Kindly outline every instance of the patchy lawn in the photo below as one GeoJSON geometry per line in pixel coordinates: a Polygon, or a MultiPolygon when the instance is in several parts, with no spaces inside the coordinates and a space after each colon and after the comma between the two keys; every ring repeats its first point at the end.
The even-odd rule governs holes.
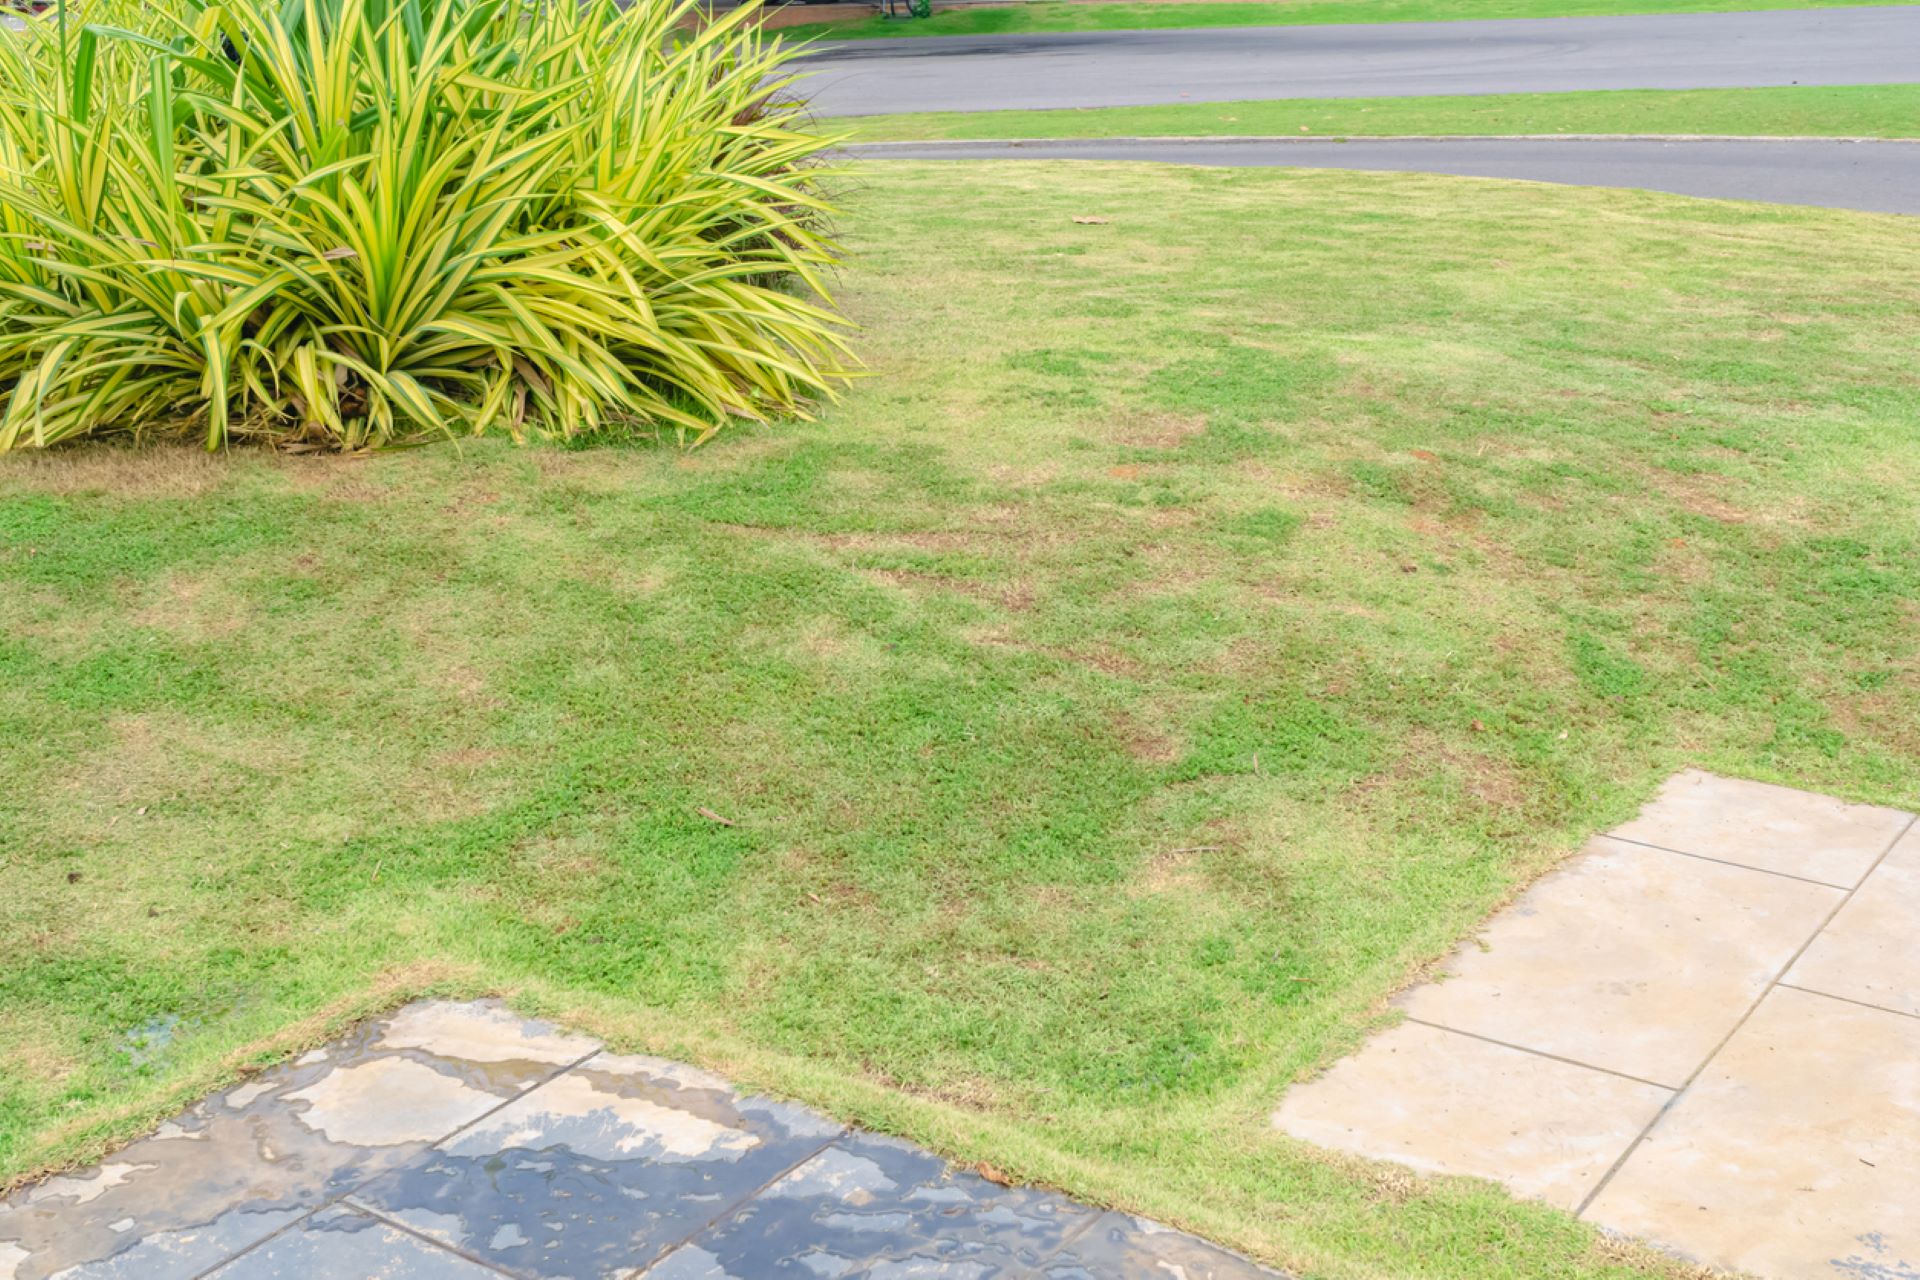
{"type": "Polygon", "coordinates": [[[1902,0],[1216,0],[1210,3],[1188,3],[1177,0],[1033,0],[1029,3],[970,6],[939,11],[924,20],[890,19],[878,16],[848,21],[796,23],[780,33],[795,39],[822,37],[838,40],[927,36],[1107,30],[1368,23],[1798,9],[1906,3],[1902,0]]]}
{"type": "Polygon", "coordinates": [[[1388,997],[1532,876],[1628,813],[1681,763],[1911,806],[1920,780],[1920,378],[1912,359],[1920,245],[1903,219],[1420,176],[1086,165],[876,165],[852,193],[858,266],[845,283],[875,375],[817,423],[739,430],[690,455],[647,446],[571,452],[472,444],[354,462],[80,449],[0,466],[0,1179],[91,1154],[235,1072],[411,992],[499,990],[631,1046],[688,1056],[1001,1169],[1178,1222],[1317,1277],[1606,1277],[1671,1268],[1485,1185],[1357,1164],[1275,1137],[1266,1116],[1285,1086],[1356,1045],[1388,997]]]}
{"type": "Polygon", "coordinates": [[[1501,135],[1532,134],[1696,134],[1762,136],[1920,137],[1920,85],[1700,90],[1644,90],[1394,98],[1303,99],[1054,110],[922,113],[858,117],[840,122],[860,141],[1127,137],[1501,135]]]}

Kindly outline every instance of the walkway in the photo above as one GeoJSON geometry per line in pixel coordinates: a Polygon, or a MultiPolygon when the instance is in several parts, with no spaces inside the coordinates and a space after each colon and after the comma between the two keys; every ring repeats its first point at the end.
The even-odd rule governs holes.
{"type": "Polygon", "coordinates": [[[1404,996],[1405,1020],[1282,1101],[1274,1123],[1305,1140],[1432,1171],[1479,1175],[1710,1264],[1790,1280],[1909,1280],[1920,1275],[1920,946],[1920,830],[1912,814],[1690,771],[1674,779],[1640,815],[1537,884],[1451,959],[1447,977],[1404,996]]]}
{"type": "Polygon", "coordinates": [[[847,149],[866,159],[952,159],[1103,160],[1256,167],[1282,166],[1424,172],[1590,186],[1645,189],[1701,197],[1751,200],[1920,215],[1920,142],[1781,139],[1539,138],[1325,139],[1126,139],[1011,142],[942,142],[865,144],[847,149]]]}
{"type": "Polygon", "coordinates": [[[499,1277],[731,1280],[945,1277],[951,1280],[1168,1280],[1249,1280],[1274,1274],[1192,1237],[1036,1190],[1000,1186],[896,1140],[847,1129],[800,1107],[741,1094],[711,1075],[657,1059],[625,1056],[488,1004],[418,1003],[199,1105],[92,1169],[31,1187],[0,1206],[0,1280],[495,1280],[499,1277]]]}
{"type": "Polygon", "coordinates": [[[805,87],[818,110],[828,115],[1113,106],[1254,99],[1514,93],[1627,88],[1694,88],[1899,83],[1913,81],[1920,42],[1920,5],[1812,10],[1300,27],[1254,27],[869,40],[826,46],[797,64],[812,74],[805,87]]]}

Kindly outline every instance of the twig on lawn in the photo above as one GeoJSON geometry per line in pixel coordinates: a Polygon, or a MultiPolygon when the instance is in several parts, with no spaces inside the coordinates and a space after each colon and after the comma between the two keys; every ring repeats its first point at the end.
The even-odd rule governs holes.
{"type": "Polygon", "coordinates": [[[699,815],[727,827],[736,827],[738,823],[721,815],[706,807],[699,807],[695,810],[699,815]]]}

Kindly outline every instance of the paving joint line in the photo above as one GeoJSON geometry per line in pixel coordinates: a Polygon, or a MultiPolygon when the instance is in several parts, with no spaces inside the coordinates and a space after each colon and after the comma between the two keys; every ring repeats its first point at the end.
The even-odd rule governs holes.
{"type": "MultiPolygon", "coordinates": [[[[1638,847],[1776,877],[1807,884],[1851,893],[1859,885],[1840,884],[1719,858],[1609,834],[1598,837],[1638,847]]],[[[1868,873],[1862,873],[1861,881],[1872,870],[1870,866],[1868,873]]]]}
{"type": "MultiPolygon", "coordinates": [[[[607,1051],[605,1044],[595,1041],[596,1047],[579,1058],[558,1068],[534,1084],[505,1099],[464,1124],[460,1125],[427,1147],[429,1151],[440,1149],[444,1144],[481,1123],[505,1108],[531,1095],[607,1051]]],[[[336,1197],[341,1198],[356,1193],[369,1183],[394,1171],[389,1170],[380,1174],[370,1175],[336,1197]]]]}
{"type": "Polygon", "coordinates": [[[645,1261],[636,1265],[632,1270],[620,1273],[618,1280],[637,1280],[648,1270],[658,1265],[680,1249],[690,1244],[698,1237],[710,1231],[756,1200],[774,1184],[817,1157],[829,1147],[852,1135],[854,1129],[843,1124],[837,1132],[773,1175],[746,1195],[721,1210],[708,1220],[645,1261]]]}
{"type": "Polygon", "coordinates": [[[1777,987],[1838,1001],[1863,1008],[1909,1019],[1920,1020],[1920,1013],[1895,1008],[1787,982],[1781,981],[1776,983],[1777,987]]]}
{"type": "Polygon", "coordinates": [[[344,1198],[334,1203],[346,1205],[350,1211],[360,1213],[419,1241],[435,1250],[451,1254],[495,1274],[518,1280],[516,1274],[464,1250],[428,1236],[407,1224],[360,1202],[344,1198]]]}
{"type": "Polygon", "coordinates": [[[1501,1047],[1660,1089],[1673,1095],[1682,1087],[1668,1084],[1519,1044],[1410,1015],[1403,1015],[1403,1021],[1463,1036],[1501,1047]]]}
{"type": "Polygon", "coordinates": [[[232,1254],[220,1259],[204,1269],[193,1273],[192,1280],[204,1280],[228,1266],[253,1253],[307,1222],[323,1209],[336,1202],[332,1200],[326,1200],[303,1213],[283,1226],[232,1254]]]}
{"type": "MultiPolygon", "coordinates": [[[[220,1269],[261,1248],[307,1222],[324,1209],[345,1202],[371,1183],[408,1166],[403,1164],[367,1176],[347,1187],[329,1195],[295,1219],[242,1249],[193,1274],[192,1280],[206,1280],[220,1269]]],[[[461,1133],[587,1062],[605,1050],[605,1045],[597,1043],[592,1051],[573,1061],[559,1067],[533,1085],[502,1101],[424,1148],[421,1154],[435,1150],[461,1133]]],[[[355,1200],[352,1207],[355,1211],[374,1213],[355,1200]]]]}
{"type": "Polygon", "coordinates": [[[1909,815],[1908,820],[1886,844],[1853,888],[1849,889],[1780,968],[1733,1027],[1703,1059],[1680,1088],[1668,1099],[1603,1175],[1574,1211],[1575,1218],[1582,1217],[1660,1122],[1675,1106],[1727,1044],[1744,1028],[1768,996],[1781,985],[1785,976],[1853,898],[1858,891],[1920,820],[1920,815],[1909,815]]]}

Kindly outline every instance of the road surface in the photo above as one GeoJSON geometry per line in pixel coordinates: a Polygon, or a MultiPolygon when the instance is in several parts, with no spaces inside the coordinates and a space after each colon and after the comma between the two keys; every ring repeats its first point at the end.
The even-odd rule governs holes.
{"type": "Polygon", "coordinates": [[[864,158],[1083,160],[1125,160],[1250,167],[1284,166],[1425,172],[1591,186],[1638,188],[1703,197],[1740,199],[1920,215],[1920,142],[1897,141],[1607,138],[1520,138],[1299,140],[1289,139],[1198,140],[1162,139],[1067,140],[1023,143],[959,142],[872,144],[848,148],[864,158]]]}
{"type": "Polygon", "coordinates": [[[1116,106],[1245,99],[1550,92],[1577,90],[1901,83],[1920,79],[1920,5],[1813,10],[1300,27],[1256,27],[867,40],[826,46],[800,59],[816,106],[823,114],[1116,106]]]}

